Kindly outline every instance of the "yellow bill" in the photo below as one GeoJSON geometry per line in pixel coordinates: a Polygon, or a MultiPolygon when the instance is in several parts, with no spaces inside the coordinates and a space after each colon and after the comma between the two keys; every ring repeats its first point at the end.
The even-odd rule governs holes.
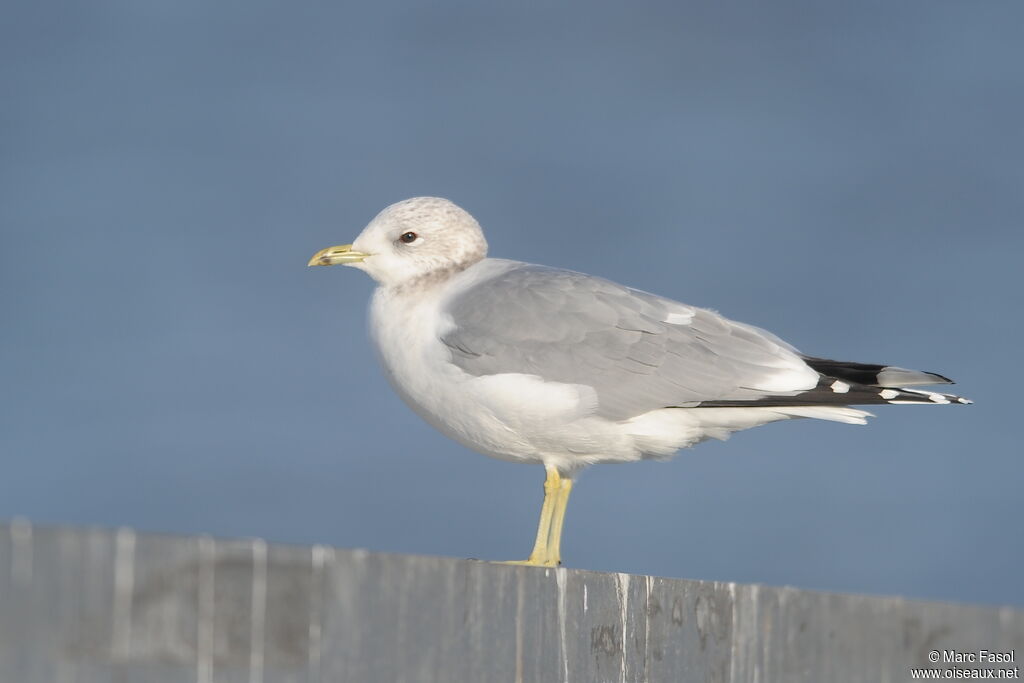
{"type": "Polygon", "coordinates": [[[370,254],[367,254],[353,250],[351,244],[328,247],[321,250],[314,254],[307,264],[309,266],[328,266],[332,265],[354,263],[363,261],[370,254]]]}

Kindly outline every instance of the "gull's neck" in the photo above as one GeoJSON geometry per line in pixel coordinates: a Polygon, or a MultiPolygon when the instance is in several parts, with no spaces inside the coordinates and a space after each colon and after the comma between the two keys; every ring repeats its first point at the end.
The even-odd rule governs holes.
{"type": "Polygon", "coordinates": [[[526,265],[520,262],[503,259],[484,258],[469,264],[455,265],[448,268],[435,270],[394,284],[379,284],[375,294],[377,299],[414,303],[432,300],[439,300],[512,269],[526,265]]]}
{"type": "Polygon", "coordinates": [[[389,296],[398,297],[419,297],[434,294],[437,289],[441,288],[457,274],[467,269],[471,264],[465,265],[453,265],[449,267],[434,270],[402,281],[391,285],[381,285],[380,288],[388,292],[389,296]]]}

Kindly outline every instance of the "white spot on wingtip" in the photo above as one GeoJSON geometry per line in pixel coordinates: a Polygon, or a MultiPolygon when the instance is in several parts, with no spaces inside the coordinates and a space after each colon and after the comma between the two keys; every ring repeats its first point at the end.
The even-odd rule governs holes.
{"type": "Polygon", "coordinates": [[[929,399],[935,403],[944,404],[949,404],[950,402],[943,394],[933,393],[929,395],[929,399]]]}
{"type": "Polygon", "coordinates": [[[885,389],[878,393],[882,398],[886,400],[890,400],[896,398],[899,394],[899,392],[894,390],[889,389],[885,389]]]}
{"type": "Polygon", "coordinates": [[[680,325],[689,325],[692,321],[694,314],[691,310],[690,312],[671,312],[666,315],[664,321],[669,324],[680,325]]]}
{"type": "Polygon", "coordinates": [[[830,386],[833,392],[838,393],[846,393],[850,390],[850,385],[840,380],[835,380],[830,386]]]}

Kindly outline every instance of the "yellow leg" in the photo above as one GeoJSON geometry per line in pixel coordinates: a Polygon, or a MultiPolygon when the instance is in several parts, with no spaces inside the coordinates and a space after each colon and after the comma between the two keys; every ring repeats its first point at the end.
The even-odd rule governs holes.
{"type": "Polygon", "coordinates": [[[552,518],[557,502],[561,479],[556,469],[552,468],[546,468],[546,479],[544,485],[544,497],[534,547],[524,564],[537,565],[545,565],[547,559],[552,518]]]}
{"type": "Polygon", "coordinates": [[[506,564],[518,564],[536,566],[557,566],[560,562],[560,545],[561,535],[567,501],[573,483],[571,479],[562,477],[554,467],[546,467],[546,479],[544,485],[544,496],[535,543],[528,559],[524,561],[513,561],[506,564]]]}
{"type": "Polygon", "coordinates": [[[555,566],[561,564],[560,553],[560,545],[566,509],[573,484],[573,479],[561,477],[557,501],[554,507],[547,551],[546,563],[555,566]]]}

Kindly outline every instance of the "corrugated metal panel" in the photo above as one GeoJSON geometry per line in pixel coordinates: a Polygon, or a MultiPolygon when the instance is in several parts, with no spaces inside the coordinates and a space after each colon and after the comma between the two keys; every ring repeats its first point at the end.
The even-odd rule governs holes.
{"type": "Polygon", "coordinates": [[[20,522],[0,527],[0,682],[158,683],[304,683],[318,681],[499,682],[710,681],[910,681],[910,667],[927,667],[929,650],[1015,650],[1024,657],[1024,612],[1013,610],[719,583],[512,566],[456,559],[391,555],[315,547],[268,545],[263,542],[148,535],[133,532],[34,527],[20,522]]]}

